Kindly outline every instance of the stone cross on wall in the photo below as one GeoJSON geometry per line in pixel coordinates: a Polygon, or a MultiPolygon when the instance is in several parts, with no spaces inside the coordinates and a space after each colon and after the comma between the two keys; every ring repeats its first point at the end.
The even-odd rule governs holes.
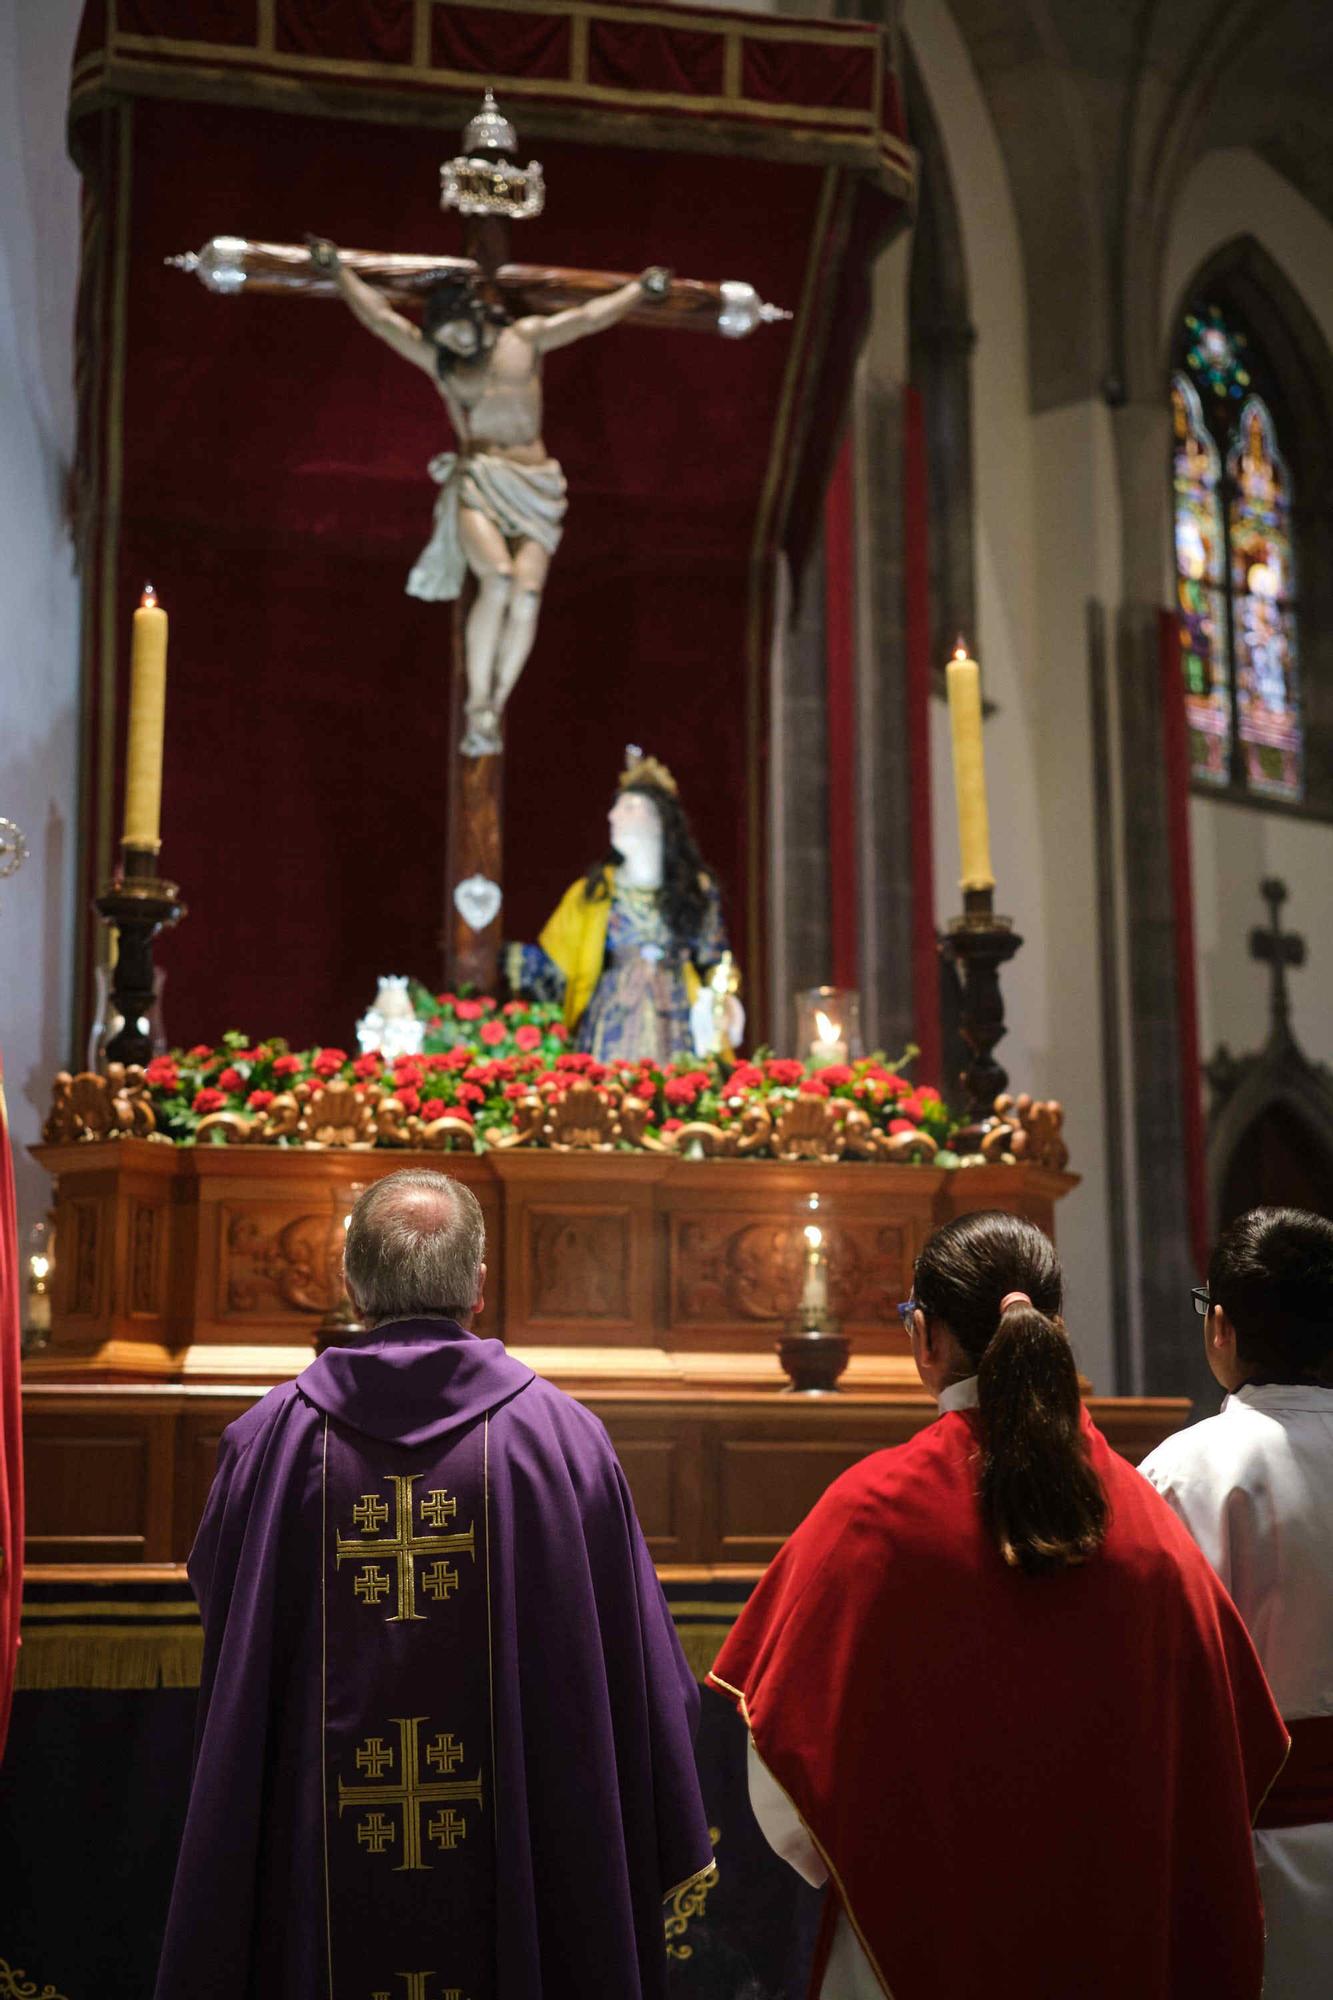
{"type": "Polygon", "coordinates": [[[1260,884],[1261,893],[1269,908],[1269,922],[1267,928],[1257,927],[1251,931],[1249,945],[1251,958],[1269,966],[1271,978],[1270,999],[1270,1039],[1291,1039],[1290,1006],[1287,982],[1287,968],[1303,966],[1306,955],[1305,939],[1297,934],[1283,932],[1280,913],[1289,893],[1286,884],[1278,878],[1268,878],[1260,884]]]}

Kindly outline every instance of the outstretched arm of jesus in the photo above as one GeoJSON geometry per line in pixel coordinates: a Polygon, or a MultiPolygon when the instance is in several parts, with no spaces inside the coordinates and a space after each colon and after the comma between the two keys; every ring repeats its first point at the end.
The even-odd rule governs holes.
{"type": "Polygon", "coordinates": [[[316,267],[331,274],[341,295],[361,323],[389,345],[403,358],[433,374],[435,367],[434,356],[418,327],[392,307],[385,298],[341,262],[335,246],[324,238],[307,237],[316,267]]]}
{"type": "Polygon", "coordinates": [[[519,320],[517,329],[543,354],[617,325],[637,305],[648,299],[661,299],[670,288],[671,274],[662,267],[653,267],[636,279],[583,305],[547,316],[533,315],[519,320]]]}

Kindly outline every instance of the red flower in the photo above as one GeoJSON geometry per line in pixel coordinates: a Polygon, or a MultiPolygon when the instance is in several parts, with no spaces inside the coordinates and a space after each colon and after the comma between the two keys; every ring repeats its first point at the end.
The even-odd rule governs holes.
{"type": "Polygon", "coordinates": [[[915,1094],[923,1104],[942,1103],[940,1093],[935,1087],[926,1085],[919,1085],[915,1094]]]}
{"type": "Polygon", "coordinates": [[[199,1044],[192,1047],[187,1053],[187,1059],[193,1062],[207,1062],[214,1058],[214,1051],[209,1044],[199,1044]]]}
{"type": "Polygon", "coordinates": [[[670,1133],[682,1129],[683,1121],[678,1118],[673,1117],[665,1120],[661,1128],[664,1133],[670,1133]]]}
{"type": "Polygon", "coordinates": [[[433,1030],[437,1030],[443,1026],[443,1017],[439,1014],[433,1014],[428,1019],[427,1026],[433,1030]]]}
{"type": "Polygon", "coordinates": [[[535,1050],[540,1046],[543,1038],[541,1030],[535,1025],[530,1023],[519,1026],[514,1032],[514,1040],[518,1048],[525,1051],[535,1050]]]}
{"type": "Polygon", "coordinates": [[[477,1000],[466,999],[455,1002],[455,1015],[461,1021],[473,1021],[481,1018],[484,1010],[481,1002],[477,1000]]]}
{"type": "Polygon", "coordinates": [[[198,1091],[193,1100],[192,1109],[202,1116],[221,1110],[225,1106],[226,1100],[225,1094],[216,1088],[206,1087],[198,1091]]]}
{"type": "Polygon", "coordinates": [[[821,1075],[802,1080],[799,1086],[799,1094],[825,1098],[830,1097],[830,1088],[821,1075]]]}
{"type": "Polygon", "coordinates": [[[852,1082],[853,1072],[849,1065],[831,1064],[821,1068],[820,1075],[831,1090],[852,1082]]]}
{"type": "Polygon", "coordinates": [[[483,995],[478,1003],[483,1010],[487,1012],[495,1012],[498,1003],[495,998],[489,995],[483,995]]]}
{"type": "Polygon", "coordinates": [[[664,1086],[664,1096],[667,1103],[679,1107],[689,1107],[694,1105],[698,1097],[700,1088],[697,1078],[693,1075],[668,1078],[664,1086]]]}
{"type": "Polygon", "coordinates": [[[257,1111],[267,1108],[274,1100],[275,1093],[266,1089],[256,1089],[250,1093],[247,1099],[247,1108],[257,1111]]]}
{"type": "Polygon", "coordinates": [[[630,1094],[650,1105],[655,1099],[657,1092],[657,1087],[653,1077],[643,1077],[630,1086],[630,1094]]]}
{"type": "Polygon", "coordinates": [[[322,1048],[316,1052],[312,1062],[312,1068],[315,1074],[325,1079],[332,1077],[348,1060],[346,1051],[335,1048],[322,1048]]]}
{"type": "Polygon", "coordinates": [[[770,1082],[783,1087],[789,1087],[799,1083],[804,1073],[802,1064],[795,1059],[769,1059],[765,1066],[765,1074],[770,1082]]]}
{"type": "Polygon", "coordinates": [[[175,1060],[167,1055],[151,1058],[145,1069],[145,1080],[150,1086],[174,1091],[179,1081],[179,1071],[175,1060]]]}
{"type": "Polygon", "coordinates": [[[404,1107],[410,1113],[416,1113],[420,1106],[420,1098],[418,1090],[412,1084],[403,1084],[394,1090],[393,1095],[404,1107]]]}
{"type": "Polygon", "coordinates": [[[512,1000],[504,1005],[501,1011],[506,1017],[511,1019],[525,1012],[524,1002],[512,1000]]]}
{"type": "Polygon", "coordinates": [[[563,1023],[556,1023],[551,1026],[548,1031],[550,1038],[562,1042],[568,1039],[568,1030],[563,1023]]]}
{"type": "Polygon", "coordinates": [[[914,1092],[904,1098],[900,1108],[904,1117],[911,1119],[915,1123],[919,1123],[925,1107],[921,1092],[914,1092]]]}
{"type": "Polygon", "coordinates": [[[456,1105],[452,1110],[452,1116],[470,1124],[475,1122],[471,1113],[464,1105],[456,1105]]]}
{"type": "Polygon", "coordinates": [[[220,1073],[217,1079],[217,1084],[220,1089],[229,1092],[238,1091],[243,1088],[245,1080],[236,1068],[229,1066],[220,1073]]]}
{"type": "Polygon", "coordinates": [[[358,1057],[353,1064],[353,1073],[358,1079],[367,1080],[378,1078],[382,1068],[382,1059],[377,1052],[369,1052],[358,1057]]]}
{"type": "Polygon", "coordinates": [[[476,1084],[464,1082],[458,1086],[457,1096],[460,1104],[484,1104],[486,1092],[476,1084]]]}
{"type": "Polygon", "coordinates": [[[752,1063],[741,1063],[733,1070],[726,1083],[727,1094],[732,1095],[748,1090],[760,1089],[764,1081],[764,1072],[752,1063]]]}
{"type": "Polygon", "coordinates": [[[291,1077],[299,1074],[302,1067],[301,1059],[295,1055],[287,1054],[276,1057],[273,1063],[273,1070],[275,1077],[291,1077]]]}
{"type": "Polygon", "coordinates": [[[516,1101],[525,1097],[530,1093],[531,1084],[515,1082],[505,1086],[503,1094],[507,1100],[516,1101]]]}
{"type": "Polygon", "coordinates": [[[892,1135],[915,1132],[917,1128],[909,1118],[898,1117],[890,1120],[888,1124],[888,1132],[892,1135]]]}
{"type": "Polygon", "coordinates": [[[472,1065],[472,1057],[470,1049],[465,1045],[460,1045],[447,1052],[443,1059],[442,1066],[452,1070],[465,1070],[472,1065]]]}
{"type": "Polygon", "coordinates": [[[433,1097],[426,1100],[422,1106],[422,1116],[428,1121],[434,1121],[444,1116],[446,1112],[445,1102],[440,1097],[433,1097]]]}
{"type": "Polygon", "coordinates": [[[393,1067],[393,1081],[395,1085],[416,1085],[421,1083],[424,1074],[422,1065],[410,1057],[401,1056],[395,1060],[393,1067]]]}
{"type": "Polygon", "coordinates": [[[485,1022],[480,1029],[480,1038],[483,1043],[489,1046],[493,1046],[504,1041],[508,1032],[502,1020],[496,1019],[485,1022]]]}

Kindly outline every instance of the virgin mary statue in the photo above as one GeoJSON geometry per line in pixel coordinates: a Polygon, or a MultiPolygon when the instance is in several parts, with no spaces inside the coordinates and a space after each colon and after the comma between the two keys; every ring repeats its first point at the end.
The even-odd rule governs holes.
{"type": "MultiPolygon", "coordinates": [[[[671,771],[632,744],[608,816],[611,850],[563,895],[535,944],[510,946],[507,970],[514,990],[561,1002],[573,1047],[604,1061],[648,1059],[661,1062],[716,1047],[715,1002],[704,983],[729,953],[716,878],[702,862],[671,771]]],[[[724,1037],[734,1045],[744,1031],[744,1011],[733,993],[725,1001],[724,1037]]]]}

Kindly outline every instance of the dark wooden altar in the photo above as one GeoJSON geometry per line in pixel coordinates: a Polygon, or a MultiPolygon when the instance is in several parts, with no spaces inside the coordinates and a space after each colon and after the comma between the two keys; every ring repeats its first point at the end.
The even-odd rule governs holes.
{"type": "MultiPolygon", "coordinates": [[[[489,1246],[486,1312],[479,1324],[603,1418],[622,1457],[655,1558],[664,1566],[755,1570],[764,1564],[830,1481],[862,1455],[910,1436],[934,1411],[917,1381],[896,1316],[920,1242],[943,1219],[989,1205],[1021,1212],[1048,1229],[1075,1177],[1030,1164],[952,1170],[916,1166],[694,1161],[656,1154],[539,1152],[451,1156],[447,1166],[474,1189],[486,1213],[489,1246]],[[788,1394],[773,1346],[800,1294],[802,1224],[816,1192],[829,1239],[832,1304],[855,1344],[842,1392],[818,1400],[788,1394]]],[[[332,1262],[347,1186],[408,1164],[441,1165],[438,1155],[241,1147],[187,1147],[129,1139],[38,1148],[55,1181],[57,1254],[51,1343],[24,1367],[30,1563],[158,1564],[183,1562],[212,1473],[220,1431],[272,1383],[292,1376],[312,1357],[314,1328],[337,1297],[332,1262]]],[[[1119,1449],[1135,1459],[1187,1417],[1183,1401],[1091,1398],[1096,1418],[1119,1449]]]]}

